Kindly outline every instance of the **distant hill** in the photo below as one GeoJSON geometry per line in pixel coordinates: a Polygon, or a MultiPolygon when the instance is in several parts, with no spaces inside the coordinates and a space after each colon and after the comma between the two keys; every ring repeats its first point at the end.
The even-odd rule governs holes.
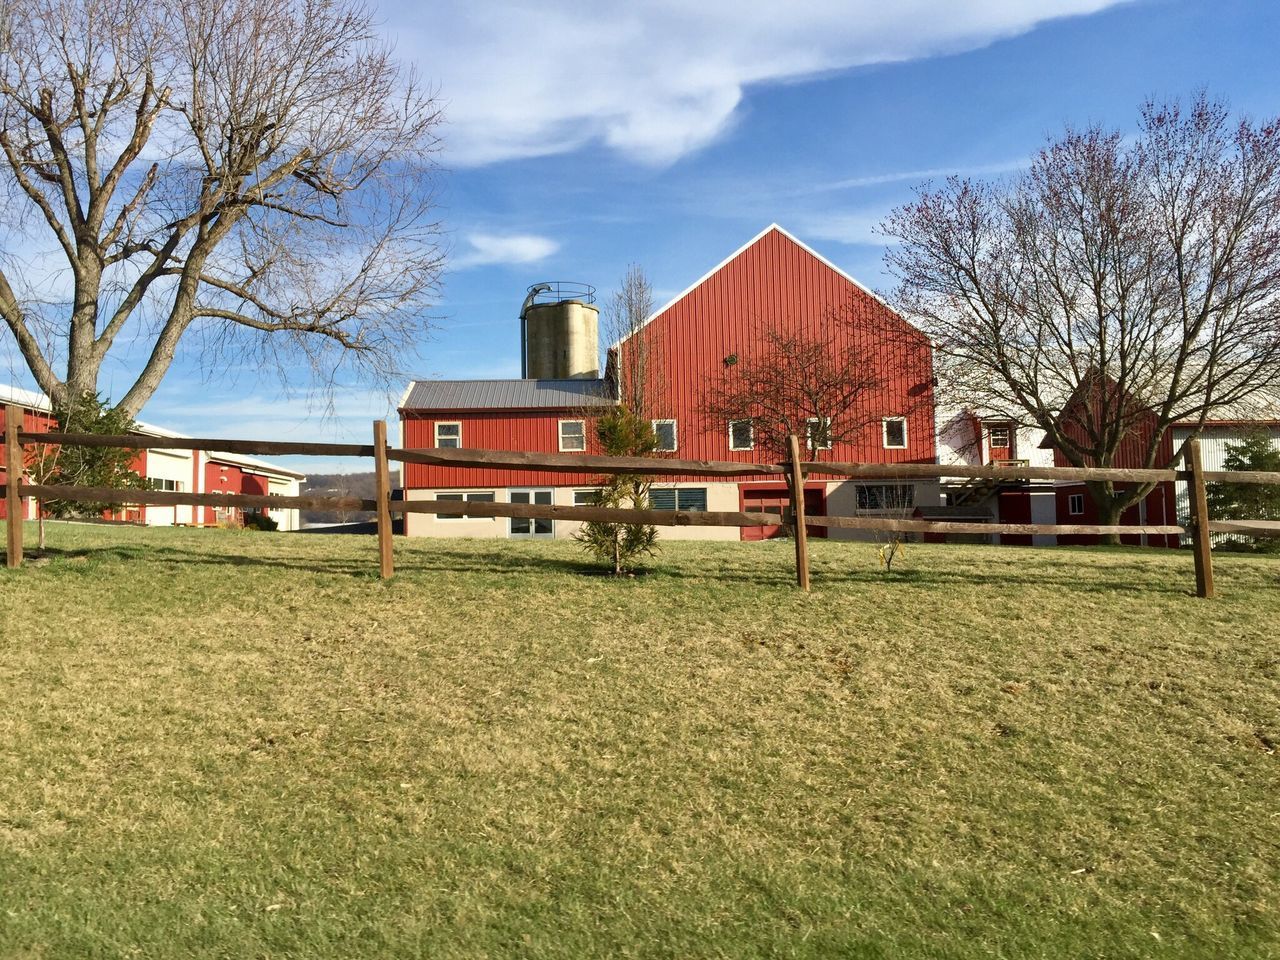
{"type": "MultiPolygon", "coordinates": [[[[359,473],[341,474],[318,474],[309,476],[301,485],[301,493],[321,496],[344,496],[373,499],[376,492],[376,479],[373,471],[359,473]]],[[[373,511],[328,511],[304,510],[301,517],[303,524],[352,523],[376,519],[373,511]]]]}

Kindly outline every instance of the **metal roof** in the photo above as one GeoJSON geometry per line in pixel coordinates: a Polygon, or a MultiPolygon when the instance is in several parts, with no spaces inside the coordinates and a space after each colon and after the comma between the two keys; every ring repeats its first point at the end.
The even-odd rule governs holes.
{"type": "Polygon", "coordinates": [[[425,380],[412,382],[401,405],[401,410],[544,409],[569,409],[581,407],[606,407],[616,404],[609,381],[597,379],[533,380],[529,379],[505,379],[501,380],[425,380]]]}

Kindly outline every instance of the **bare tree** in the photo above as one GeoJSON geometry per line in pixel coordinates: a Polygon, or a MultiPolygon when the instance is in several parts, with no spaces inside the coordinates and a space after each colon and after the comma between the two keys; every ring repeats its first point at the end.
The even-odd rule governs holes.
{"type": "MultiPolygon", "coordinates": [[[[722,377],[708,386],[702,406],[707,417],[727,430],[735,423],[750,423],[754,445],[783,460],[788,456],[788,436],[793,434],[806,439],[814,460],[837,444],[858,441],[869,426],[887,416],[908,416],[926,394],[918,391],[914,396],[894,397],[890,408],[886,394],[894,377],[907,373],[912,353],[895,324],[861,317],[856,322],[844,314],[849,311],[831,310],[824,330],[787,331],[776,325],[758,325],[752,351],[728,358],[722,377]]],[[[904,380],[916,385],[925,371],[916,371],[904,380]]]]}
{"type": "MultiPolygon", "coordinates": [[[[1136,139],[1096,127],[1068,131],[1041,151],[1023,176],[997,184],[953,178],[940,188],[926,187],[884,222],[883,232],[898,242],[885,257],[898,282],[896,305],[930,334],[939,352],[938,367],[949,395],[979,413],[1001,416],[1044,431],[1048,441],[1072,464],[1110,466],[1123,456],[1129,466],[1170,466],[1166,437],[1174,422],[1198,423],[1242,408],[1280,385],[1280,121],[1232,123],[1226,106],[1200,95],[1187,107],[1146,103],[1136,139]]],[[[1151,492],[1152,484],[1119,489],[1110,481],[1088,484],[1103,523],[1116,523],[1122,512],[1151,492]]]]}
{"type": "Polygon", "coordinates": [[[653,287],[642,267],[631,263],[617,289],[604,306],[603,315],[606,337],[611,346],[607,363],[607,369],[621,405],[636,416],[643,419],[662,414],[665,397],[665,387],[660,340],[645,329],[654,309],[653,287]]]}
{"type": "Polygon", "coordinates": [[[441,264],[429,177],[440,117],[436,105],[374,35],[370,11],[352,0],[0,0],[0,251],[0,314],[39,387],[57,404],[97,390],[99,374],[110,356],[137,372],[118,404],[133,416],[153,394],[183,344],[193,341],[213,354],[276,364],[285,375],[302,364],[329,381],[343,363],[374,376],[392,374],[395,357],[420,333],[424,306],[436,290],[441,264]],[[28,267],[41,246],[52,248],[70,289],[51,292],[28,267]],[[141,342],[141,354],[134,363],[124,355],[141,342]]]}
{"type": "MultiPolygon", "coordinates": [[[[604,454],[614,456],[651,456],[658,445],[650,419],[663,410],[665,387],[658,341],[645,329],[654,309],[652,286],[640,265],[630,264],[619,286],[603,307],[605,334],[610,345],[606,365],[605,388],[618,403],[602,413],[599,407],[583,409],[584,420],[593,424],[596,442],[604,454]]],[[[584,548],[612,566],[615,575],[621,575],[643,556],[657,553],[658,529],[652,525],[587,521],[574,537],[584,548]]],[[[601,478],[596,502],[604,506],[632,509],[648,509],[652,478],[640,475],[615,475],[601,478]]]]}

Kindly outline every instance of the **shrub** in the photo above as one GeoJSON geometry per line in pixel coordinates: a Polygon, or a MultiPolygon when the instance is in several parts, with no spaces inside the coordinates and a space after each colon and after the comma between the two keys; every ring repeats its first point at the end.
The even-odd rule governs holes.
{"type": "MultiPolygon", "coordinates": [[[[642,556],[656,554],[658,531],[653,525],[588,521],[574,537],[579,544],[603,563],[610,565],[617,576],[634,567],[642,556]]],[[[640,456],[653,452],[657,447],[657,439],[650,423],[620,405],[599,418],[596,423],[596,435],[603,453],[613,456],[640,456]]],[[[648,509],[650,481],[636,475],[617,475],[605,484],[597,500],[599,505],[618,508],[648,509]]]]}
{"type": "MultiPolygon", "coordinates": [[[[1280,486],[1232,483],[1214,483],[1208,485],[1207,494],[1210,515],[1213,519],[1280,520],[1280,486]]],[[[1262,428],[1248,434],[1238,443],[1228,443],[1224,466],[1228,471],[1263,471],[1280,472],[1280,451],[1273,443],[1270,433],[1262,428]]],[[[1246,537],[1229,540],[1219,546],[1220,549],[1269,553],[1280,552],[1280,539],[1246,537]]]]}
{"type": "Polygon", "coordinates": [[[269,532],[274,532],[278,530],[278,522],[264,512],[259,512],[244,514],[243,524],[244,528],[269,532]]]}

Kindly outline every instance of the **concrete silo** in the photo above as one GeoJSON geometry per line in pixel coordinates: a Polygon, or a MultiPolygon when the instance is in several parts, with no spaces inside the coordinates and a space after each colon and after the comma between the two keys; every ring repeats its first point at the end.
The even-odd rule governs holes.
{"type": "Polygon", "coordinates": [[[526,379],[596,379],[599,375],[599,311],[595,303],[595,288],[587,284],[568,282],[544,282],[530,287],[521,310],[522,377],[526,379]]]}

